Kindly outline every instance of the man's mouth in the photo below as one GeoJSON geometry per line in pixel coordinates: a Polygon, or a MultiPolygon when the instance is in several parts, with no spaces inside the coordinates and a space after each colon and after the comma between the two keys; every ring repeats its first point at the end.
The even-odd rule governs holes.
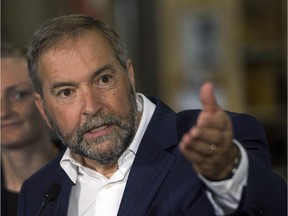
{"type": "Polygon", "coordinates": [[[107,125],[102,125],[100,126],[87,131],[86,133],[85,131],[84,137],[89,138],[98,138],[105,135],[109,133],[112,128],[112,125],[106,124],[107,125]]]}
{"type": "Polygon", "coordinates": [[[105,129],[109,126],[107,125],[102,125],[102,126],[94,128],[88,131],[88,133],[92,133],[100,131],[105,129]]]}

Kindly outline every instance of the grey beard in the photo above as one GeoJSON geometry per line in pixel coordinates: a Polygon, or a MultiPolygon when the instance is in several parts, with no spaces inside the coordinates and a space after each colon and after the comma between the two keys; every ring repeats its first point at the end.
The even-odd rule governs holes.
{"type": "Polygon", "coordinates": [[[86,121],[81,125],[79,127],[75,133],[65,134],[61,133],[57,124],[47,110],[45,110],[48,119],[57,136],[58,136],[65,146],[66,146],[72,151],[82,156],[96,161],[102,165],[108,165],[116,162],[126,149],[128,148],[134,137],[137,129],[137,111],[136,96],[132,86],[130,86],[129,93],[129,100],[130,108],[127,114],[122,116],[115,114],[99,112],[95,116],[91,116],[87,117],[86,121]],[[84,134],[89,131],[102,125],[113,125],[113,130],[109,134],[93,140],[84,140],[84,134]],[[109,144],[102,143],[109,140],[109,144]]]}

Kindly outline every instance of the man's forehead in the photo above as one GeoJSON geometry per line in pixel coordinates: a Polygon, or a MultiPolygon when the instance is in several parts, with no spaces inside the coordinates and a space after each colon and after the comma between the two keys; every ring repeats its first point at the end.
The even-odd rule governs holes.
{"type": "Polygon", "coordinates": [[[44,53],[39,60],[39,70],[40,76],[45,74],[45,76],[54,76],[57,74],[68,71],[77,73],[79,71],[85,70],[89,71],[92,70],[96,70],[104,65],[113,64],[118,61],[116,57],[112,48],[108,48],[107,44],[99,43],[103,41],[97,41],[97,44],[90,44],[88,40],[84,40],[88,38],[81,37],[83,38],[79,38],[77,42],[75,41],[67,40],[63,45],[52,48],[44,53]]]}
{"type": "Polygon", "coordinates": [[[78,53],[82,51],[88,52],[89,50],[90,52],[105,51],[103,50],[115,53],[114,52],[112,45],[108,39],[100,32],[98,31],[92,30],[81,34],[76,37],[72,37],[64,36],[56,43],[43,52],[39,59],[46,58],[44,57],[50,56],[54,56],[58,54],[71,55],[72,55],[78,52],[78,53]],[[86,47],[87,48],[83,49],[82,48],[82,47],[86,47]],[[88,48],[87,47],[92,49],[85,49],[88,48]]]}

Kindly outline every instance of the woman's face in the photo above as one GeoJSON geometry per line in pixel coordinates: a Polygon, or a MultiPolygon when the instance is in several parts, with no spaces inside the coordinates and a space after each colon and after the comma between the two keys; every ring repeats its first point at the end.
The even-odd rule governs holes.
{"type": "Polygon", "coordinates": [[[2,149],[11,148],[20,148],[33,142],[47,130],[46,126],[35,104],[32,94],[32,84],[29,79],[28,74],[28,70],[26,62],[24,58],[9,57],[1,58],[1,145],[2,149]]]}

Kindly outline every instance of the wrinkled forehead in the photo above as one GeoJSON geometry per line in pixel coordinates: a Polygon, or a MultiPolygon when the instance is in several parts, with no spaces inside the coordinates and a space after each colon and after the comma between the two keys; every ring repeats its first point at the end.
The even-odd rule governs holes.
{"type": "Polygon", "coordinates": [[[52,77],[52,73],[54,78],[61,76],[61,74],[73,73],[77,73],[77,75],[79,71],[89,71],[96,70],[106,65],[113,65],[118,67],[122,67],[115,55],[112,47],[105,37],[98,34],[90,34],[84,35],[76,40],[67,39],[57,46],[52,48],[42,55],[41,59],[39,61],[39,74],[43,82],[43,78],[52,77]]]}
{"type": "Polygon", "coordinates": [[[115,56],[115,52],[110,42],[101,32],[93,30],[90,30],[77,35],[77,37],[65,36],[61,37],[53,46],[51,46],[45,50],[39,58],[39,60],[48,55],[55,55],[60,53],[65,54],[71,54],[79,52],[84,53],[86,53],[92,55],[104,53],[109,53],[109,55],[111,55],[115,56]]]}
{"type": "Polygon", "coordinates": [[[43,50],[42,54],[43,54],[51,50],[67,49],[71,49],[76,48],[80,41],[80,43],[84,41],[92,46],[96,46],[105,45],[106,47],[107,48],[112,49],[112,45],[109,40],[105,37],[101,31],[93,29],[94,30],[89,30],[81,32],[77,34],[69,35],[70,34],[65,34],[58,38],[57,38],[49,45],[43,50]]]}
{"type": "Polygon", "coordinates": [[[100,33],[96,31],[89,31],[75,37],[64,37],[60,40],[53,46],[52,46],[44,52],[42,54],[39,60],[44,59],[48,56],[52,57],[58,55],[65,55],[69,56],[80,55],[84,56],[81,58],[90,58],[90,56],[111,56],[115,57],[115,53],[112,45],[109,40],[100,33]]]}

